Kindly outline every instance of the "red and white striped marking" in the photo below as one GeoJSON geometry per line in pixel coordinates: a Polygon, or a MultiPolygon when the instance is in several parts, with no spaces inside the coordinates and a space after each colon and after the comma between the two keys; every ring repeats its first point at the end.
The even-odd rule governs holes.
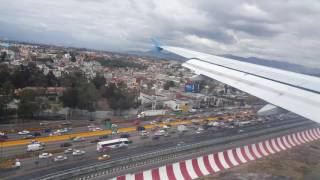
{"type": "Polygon", "coordinates": [[[134,174],[129,174],[113,178],[113,180],[189,180],[215,173],[240,165],[244,163],[264,157],[274,153],[282,151],[287,150],[295,146],[316,140],[320,139],[320,128],[315,128],[308,130],[263,141],[255,144],[251,144],[240,147],[235,148],[216,153],[203,156],[193,159],[183,161],[163,166],[150,170],[148,170],[134,174]]]}

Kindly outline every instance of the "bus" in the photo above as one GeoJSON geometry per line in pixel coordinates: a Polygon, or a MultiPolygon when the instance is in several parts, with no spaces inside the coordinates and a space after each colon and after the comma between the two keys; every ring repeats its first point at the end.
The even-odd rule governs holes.
{"type": "Polygon", "coordinates": [[[102,141],[97,143],[97,151],[101,152],[105,152],[104,151],[116,148],[124,147],[128,146],[128,145],[130,142],[128,138],[117,138],[119,139],[115,139],[106,141],[102,141]]]}

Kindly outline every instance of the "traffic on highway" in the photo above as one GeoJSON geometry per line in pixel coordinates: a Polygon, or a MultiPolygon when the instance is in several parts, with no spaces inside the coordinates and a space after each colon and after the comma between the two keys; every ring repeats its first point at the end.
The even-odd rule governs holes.
{"type": "MultiPolygon", "coordinates": [[[[271,127],[283,124],[304,121],[305,120],[292,114],[284,114],[271,117],[257,117],[249,111],[240,111],[236,114],[219,114],[213,117],[213,114],[202,116],[196,114],[182,117],[162,117],[145,121],[136,126],[120,125],[116,132],[102,129],[102,125],[90,124],[85,127],[79,127],[73,128],[71,124],[64,128],[72,131],[64,131],[60,129],[55,130],[63,133],[60,135],[50,135],[49,132],[41,134],[42,138],[57,138],[57,140],[44,142],[36,138],[28,139],[28,144],[18,145],[11,145],[3,148],[3,156],[10,157],[12,160],[6,172],[1,172],[7,175],[9,179],[14,179],[23,176],[36,174],[39,176],[49,173],[83,165],[106,161],[113,161],[120,158],[129,157],[144,152],[149,152],[166,147],[182,146],[207,139],[252,131],[262,128],[271,127]],[[70,138],[59,140],[61,136],[70,138]]],[[[32,133],[24,131],[25,132],[15,134],[9,133],[8,135],[10,142],[20,141],[19,136],[32,133]]],[[[40,131],[31,131],[34,133],[40,131]]]]}

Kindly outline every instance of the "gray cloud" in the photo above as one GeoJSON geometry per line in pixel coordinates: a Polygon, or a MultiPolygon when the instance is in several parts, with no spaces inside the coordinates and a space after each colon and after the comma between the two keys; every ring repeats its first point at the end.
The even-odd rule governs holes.
{"type": "Polygon", "coordinates": [[[289,61],[310,66],[320,66],[319,56],[320,34],[319,30],[320,24],[316,22],[320,17],[320,2],[315,0],[300,1],[296,0],[271,1],[265,0],[261,1],[247,0],[222,0],[218,1],[200,0],[196,1],[188,0],[110,0],[106,1],[100,0],[67,0],[62,2],[53,0],[23,0],[0,0],[4,6],[0,6],[0,37],[7,37],[11,39],[24,40],[35,42],[50,43],[119,51],[136,50],[147,50],[151,48],[150,37],[157,37],[167,44],[177,45],[215,54],[231,53],[237,55],[262,57],[289,61]]]}

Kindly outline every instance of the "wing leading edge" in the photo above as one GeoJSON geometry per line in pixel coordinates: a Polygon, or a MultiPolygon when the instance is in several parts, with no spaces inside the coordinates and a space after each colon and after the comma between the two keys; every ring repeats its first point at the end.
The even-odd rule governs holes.
{"type": "Polygon", "coordinates": [[[320,123],[320,78],[316,77],[292,72],[244,62],[233,60],[212,55],[198,52],[176,47],[168,46],[159,46],[160,49],[166,50],[184,57],[190,60],[183,63],[183,66],[195,71],[197,74],[201,74],[217,80],[262,99],[270,103],[295,113],[314,121],[320,123]]]}

